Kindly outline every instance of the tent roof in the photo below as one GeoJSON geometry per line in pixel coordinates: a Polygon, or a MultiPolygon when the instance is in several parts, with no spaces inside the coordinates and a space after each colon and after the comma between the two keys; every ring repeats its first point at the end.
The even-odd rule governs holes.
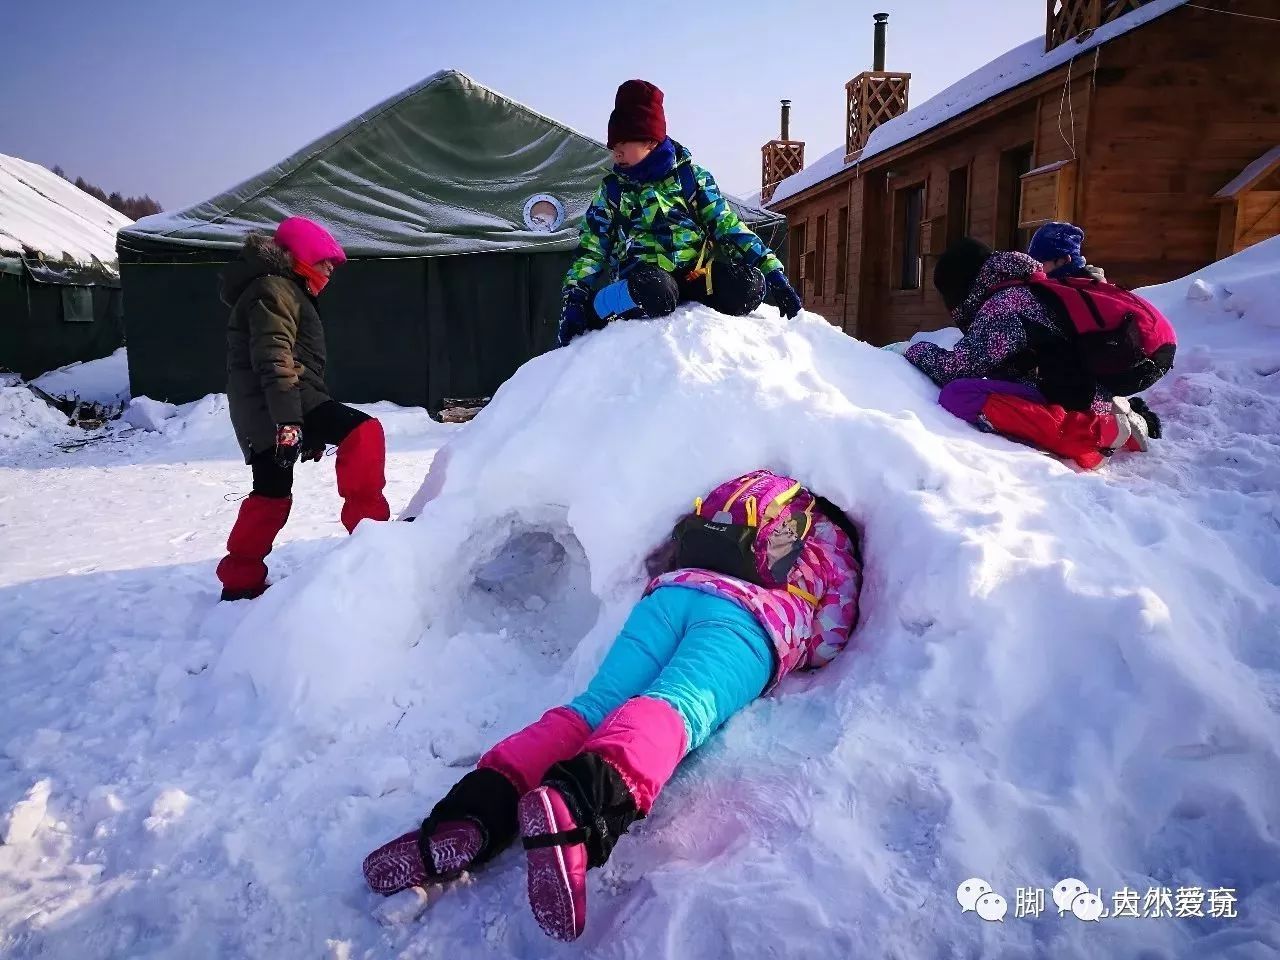
{"type": "Polygon", "coordinates": [[[43,261],[51,268],[75,274],[83,280],[86,273],[98,277],[116,273],[116,231],[131,223],[130,219],[42,166],[25,160],[0,154],[0,254],[11,254],[6,260],[12,262],[20,257],[40,270],[43,261]]]}
{"type": "MultiPolygon", "coordinates": [[[[214,198],[181,211],[146,218],[120,234],[120,252],[141,255],[238,247],[247,231],[272,226],[288,215],[307,215],[328,226],[351,257],[410,257],[536,249],[571,250],[577,245],[577,225],[609,165],[606,146],[493,91],[456,70],[441,71],[376,106],[255,177],[214,198]],[[549,194],[563,205],[565,216],[553,233],[534,231],[525,224],[525,205],[536,194],[549,194]]],[[[778,215],[738,204],[739,211],[751,222],[778,220],[778,215]]]]}
{"type": "Polygon", "coordinates": [[[926,101],[876,128],[861,153],[847,160],[844,144],[833,150],[802,170],[780,182],[770,202],[771,207],[817,185],[968,112],[999,95],[1037,78],[1064,64],[1185,4],[1189,0],[1150,0],[1142,6],[1091,32],[1046,51],[1043,33],[1008,51],[926,101]]]}

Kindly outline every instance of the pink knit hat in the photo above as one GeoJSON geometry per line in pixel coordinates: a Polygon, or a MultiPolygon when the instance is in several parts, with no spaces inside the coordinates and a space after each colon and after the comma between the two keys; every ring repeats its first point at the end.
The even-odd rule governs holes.
{"type": "Polygon", "coordinates": [[[332,260],[336,265],[345,262],[347,258],[342,248],[330,233],[321,225],[305,217],[294,216],[286,219],[279,224],[274,236],[275,241],[298,261],[313,266],[323,260],[332,260]]]}

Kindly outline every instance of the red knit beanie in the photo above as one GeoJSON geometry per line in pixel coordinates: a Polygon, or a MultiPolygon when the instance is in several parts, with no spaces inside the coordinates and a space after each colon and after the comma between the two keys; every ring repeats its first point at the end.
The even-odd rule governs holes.
{"type": "Polygon", "coordinates": [[[617,143],[631,141],[648,141],[661,142],[667,137],[667,130],[662,91],[654,85],[646,81],[636,79],[624,82],[618,89],[615,101],[615,108],[609,116],[607,146],[612,149],[617,143]]]}

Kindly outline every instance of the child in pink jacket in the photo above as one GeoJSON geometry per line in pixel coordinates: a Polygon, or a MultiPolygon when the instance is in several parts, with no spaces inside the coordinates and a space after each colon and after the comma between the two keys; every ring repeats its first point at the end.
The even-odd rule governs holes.
{"type": "Polygon", "coordinates": [[[420,828],[390,842],[366,857],[363,870],[372,889],[388,895],[410,887],[447,881],[492,859],[521,834],[528,859],[528,897],[535,918],[547,935],[564,940],[576,939],[585,927],[586,870],[604,864],[619,838],[635,820],[645,817],[682,758],[703,744],[718,727],[794,670],[824,666],[846,645],[857,618],[861,573],[854,528],[835,506],[818,498],[809,533],[782,587],[769,588],[707,569],[679,568],[652,579],[584,693],[497,744],[438,802],[420,828]]]}

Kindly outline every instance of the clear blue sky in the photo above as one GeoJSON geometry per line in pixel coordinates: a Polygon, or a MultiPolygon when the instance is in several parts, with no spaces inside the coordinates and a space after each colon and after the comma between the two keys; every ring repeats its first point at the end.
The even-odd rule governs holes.
{"type": "Polygon", "coordinates": [[[4,13],[4,103],[0,110],[0,151],[67,171],[126,194],[150,193],[169,210],[198,202],[253,175],[363,110],[441,68],[459,68],[490,87],[602,140],[616,84],[635,75],[653,81],[665,90],[670,133],[692,149],[726,189],[743,194],[759,188],[759,146],[777,133],[779,98],[793,99],[792,136],[807,141],[810,160],[842,141],[843,83],[871,64],[872,12],[890,12],[887,66],[913,72],[911,101],[919,103],[1000,53],[1044,30],[1043,0],[873,0],[867,3],[850,0],[714,0],[631,3],[571,3],[564,0],[242,0],[129,0],[116,4],[72,0],[58,4],[12,3],[4,13]]]}

